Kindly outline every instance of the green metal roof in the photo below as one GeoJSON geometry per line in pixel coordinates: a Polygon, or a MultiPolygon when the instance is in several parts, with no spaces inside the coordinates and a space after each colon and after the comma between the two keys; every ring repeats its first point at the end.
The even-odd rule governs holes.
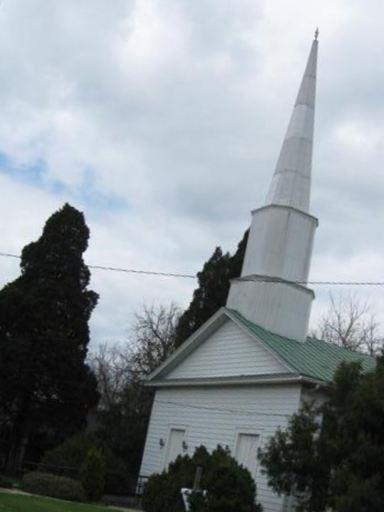
{"type": "Polygon", "coordinates": [[[314,338],[308,337],[304,343],[272,333],[244,318],[241,314],[234,310],[230,310],[242,324],[254,334],[266,345],[288,364],[292,369],[305,376],[328,382],[332,381],[334,373],[339,365],[343,362],[361,362],[363,370],[367,372],[373,370],[376,363],[373,357],[357,352],[314,338]]]}

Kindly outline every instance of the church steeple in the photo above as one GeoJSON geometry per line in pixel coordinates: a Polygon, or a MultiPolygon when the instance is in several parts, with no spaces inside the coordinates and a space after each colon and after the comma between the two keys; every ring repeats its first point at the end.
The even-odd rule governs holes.
{"type": "Polygon", "coordinates": [[[305,211],[309,210],[313,138],[316,83],[317,54],[318,44],[317,35],[316,31],[306,67],[286,134],[280,153],[266,201],[267,204],[280,204],[292,206],[305,211]]]}
{"type": "Polygon", "coordinates": [[[303,341],[306,337],[311,305],[314,295],[313,291],[305,286],[308,278],[314,234],[318,221],[309,212],[315,101],[318,35],[316,31],[303,77],[285,137],[264,206],[252,212],[252,222],[242,270],[241,277],[232,281],[227,303],[227,306],[240,312],[248,319],[275,333],[303,341]]]}

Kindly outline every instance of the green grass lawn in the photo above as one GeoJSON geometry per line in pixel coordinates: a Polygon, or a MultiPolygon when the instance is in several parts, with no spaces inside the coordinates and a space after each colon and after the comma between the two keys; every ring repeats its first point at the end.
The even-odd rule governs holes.
{"type": "Polygon", "coordinates": [[[0,492],[0,512],[111,512],[114,510],[107,507],[76,503],[67,502],[41,497],[30,496],[0,492]]]}

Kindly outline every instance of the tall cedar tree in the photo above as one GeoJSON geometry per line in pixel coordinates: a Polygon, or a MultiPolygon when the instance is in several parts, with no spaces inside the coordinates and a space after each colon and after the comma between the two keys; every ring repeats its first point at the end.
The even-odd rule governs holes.
{"type": "Polygon", "coordinates": [[[197,274],[199,286],[194,292],[192,300],[188,308],[181,316],[176,331],[176,346],[179,346],[220,308],[226,304],[231,279],[240,276],[248,238],[249,230],[247,230],[242,239],[238,245],[236,253],[232,256],[228,253],[223,254],[221,248],[217,247],[210,258],[204,265],[202,271],[197,274]]]}
{"type": "Polygon", "coordinates": [[[5,456],[7,469],[12,471],[21,466],[29,442],[33,443],[33,437],[42,432],[55,432],[64,437],[84,425],[87,413],[98,401],[95,377],[85,362],[89,337],[88,321],[98,299],[98,294],[87,289],[90,277],[89,271],[83,260],[82,256],[88,245],[89,231],[82,213],[67,204],[53,215],[47,220],[41,238],[23,248],[21,260],[21,276],[0,290],[0,418],[10,426],[9,439],[5,456]]]}

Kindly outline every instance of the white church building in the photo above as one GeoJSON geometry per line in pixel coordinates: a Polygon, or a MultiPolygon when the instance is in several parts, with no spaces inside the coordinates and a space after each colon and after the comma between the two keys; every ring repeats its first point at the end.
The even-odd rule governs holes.
{"type": "Polygon", "coordinates": [[[290,416],[299,409],[304,399],[319,393],[327,386],[340,362],[361,360],[366,369],[373,367],[374,362],[371,358],[307,336],[308,324],[314,293],[307,285],[314,235],[319,221],[309,213],[318,43],[316,34],[312,44],[308,60],[265,204],[252,212],[252,221],[241,276],[232,281],[226,307],[219,310],[199,329],[160,367],[148,377],[147,385],[155,387],[156,391],[140,473],[143,478],[161,472],[180,454],[192,454],[197,446],[204,445],[211,451],[219,444],[229,448],[233,456],[251,472],[257,484],[257,497],[266,512],[282,512],[292,510],[292,499],[287,496],[278,496],[270,489],[257,461],[257,450],[269,440],[279,426],[284,429],[290,416]]]}

